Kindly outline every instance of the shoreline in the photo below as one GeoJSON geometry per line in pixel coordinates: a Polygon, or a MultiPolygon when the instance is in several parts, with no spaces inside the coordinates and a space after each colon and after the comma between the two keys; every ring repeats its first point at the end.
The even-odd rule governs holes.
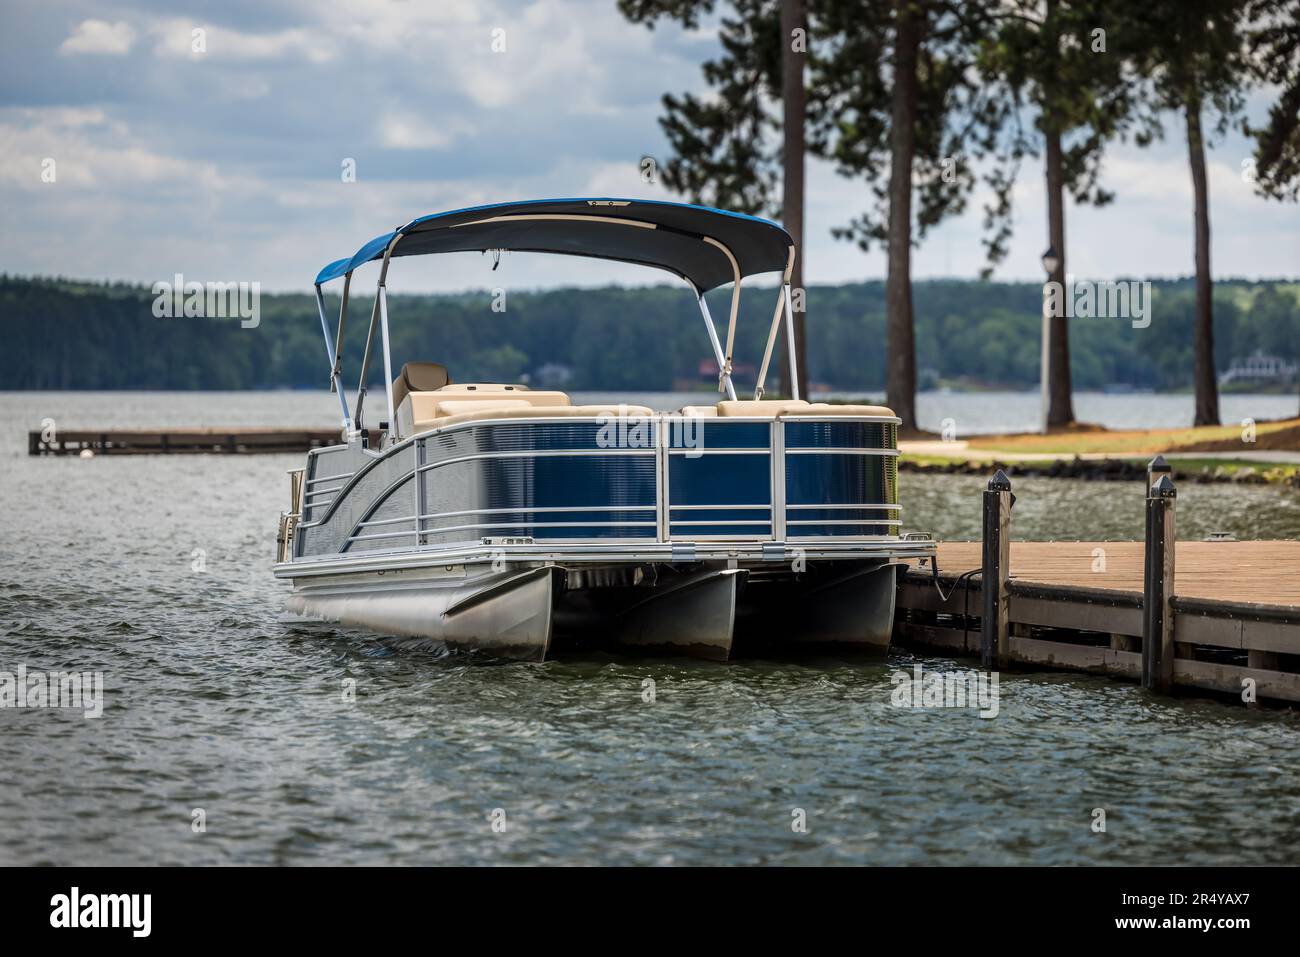
{"type": "Polygon", "coordinates": [[[1281,484],[1300,488],[1300,417],[1244,425],[1226,425],[1168,429],[1114,430],[1085,424],[1045,433],[1016,433],[943,440],[925,432],[899,442],[901,471],[952,474],[990,474],[1000,467],[1010,476],[1074,478],[1088,480],[1124,481],[1145,478],[1147,461],[1163,454],[1175,469],[1175,479],[1198,483],[1281,484]]]}
{"type": "MultiPolygon", "coordinates": [[[[989,476],[1000,469],[1011,478],[1057,478],[1090,481],[1145,481],[1147,474],[1147,460],[1114,458],[1056,458],[1016,460],[966,458],[943,461],[903,454],[899,460],[899,471],[915,474],[989,476]]],[[[1255,464],[1229,459],[1213,465],[1202,465],[1203,460],[1195,460],[1196,466],[1189,466],[1187,460],[1174,456],[1169,459],[1175,483],[1189,481],[1195,484],[1240,484],[1289,486],[1300,491],[1300,466],[1284,463],[1262,468],[1255,464]]]]}

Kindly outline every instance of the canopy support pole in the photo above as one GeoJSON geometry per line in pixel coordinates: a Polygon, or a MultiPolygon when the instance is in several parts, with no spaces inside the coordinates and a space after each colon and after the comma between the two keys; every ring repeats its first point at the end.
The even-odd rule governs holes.
{"type": "Polygon", "coordinates": [[[724,361],[724,356],[714,323],[703,294],[697,291],[698,301],[708,334],[719,368],[719,392],[725,391],[730,400],[736,400],[736,392],[730,375],[729,364],[724,361]]]}
{"type": "Polygon", "coordinates": [[[381,328],[387,402],[389,418],[387,432],[390,444],[397,439],[397,425],[395,417],[395,411],[393,387],[393,379],[387,310],[386,305],[386,287],[381,279],[377,292],[381,322],[381,328]]]}
{"type": "Polygon", "coordinates": [[[341,379],[341,352],[344,335],[346,317],[350,291],[351,273],[347,273],[344,279],[337,330],[335,336],[334,362],[332,372],[332,379],[341,379]]]}
{"type": "Polygon", "coordinates": [[[387,402],[389,411],[389,436],[395,431],[395,418],[392,387],[391,358],[389,342],[385,290],[386,276],[393,248],[401,237],[399,233],[386,247],[377,286],[360,373],[356,406],[356,430],[362,429],[362,408],[367,391],[366,382],[369,370],[376,331],[380,327],[382,334],[382,344],[386,381],[387,402]]]}
{"type": "Polygon", "coordinates": [[[764,385],[779,328],[785,301],[782,293],[778,291],[776,305],[754,394],[754,400],[761,400],[764,394],[764,385]]]}
{"type": "Polygon", "coordinates": [[[377,325],[378,313],[378,296],[372,306],[372,315],[370,320],[360,373],[356,405],[356,429],[361,430],[363,421],[362,412],[363,405],[367,392],[366,384],[377,325]]]}
{"type": "Polygon", "coordinates": [[[730,263],[733,273],[733,288],[725,354],[725,363],[720,359],[720,367],[725,375],[729,386],[731,381],[735,334],[737,322],[742,276],[738,261],[730,249],[718,240],[708,236],[702,236],[703,241],[721,250],[730,263]]]}
{"type": "Polygon", "coordinates": [[[345,395],[339,383],[339,372],[337,366],[337,350],[331,336],[328,321],[326,317],[324,299],[321,287],[318,283],[315,287],[315,292],[325,345],[327,350],[327,356],[331,365],[330,384],[332,392],[337,392],[339,397],[343,428],[345,432],[351,430],[351,421],[345,395]]]}
{"type": "Polygon", "coordinates": [[[401,237],[400,232],[388,245],[385,251],[377,286],[376,305],[380,320],[385,377],[385,385],[388,413],[387,436],[389,445],[393,444],[397,436],[397,426],[395,412],[392,365],[386,298],[386,276],[393,249],[401,237]]]}

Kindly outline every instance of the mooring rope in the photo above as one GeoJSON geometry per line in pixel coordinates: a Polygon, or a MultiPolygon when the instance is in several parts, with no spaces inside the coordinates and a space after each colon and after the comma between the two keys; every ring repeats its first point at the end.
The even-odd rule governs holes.
{"type": "Polygon", "coordinates": [[[963,589],[963,645],[966,641],[969,633],[968,621],[969,617],[969,610],[968,605],[970,576],[982,574],[983,568],[976,568],[965,571],[958,576],[949,592],[945,596],[940,583],[936,556],[931,561],[932,579],[942,602],[946,604],[959,585],[963,589]]]}

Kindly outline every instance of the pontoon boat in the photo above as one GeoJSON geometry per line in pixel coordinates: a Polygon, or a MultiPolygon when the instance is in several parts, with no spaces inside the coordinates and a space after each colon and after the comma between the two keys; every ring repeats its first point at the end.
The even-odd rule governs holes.
{"type": "Polygon", "coordinates": [[[765,399],[764,384],[781,327],[791,341],[793,241],[781,226],[758,218],[685,204],[625,199],[565,199],[499,204],[425,216],[368,242],[355,255],[326,265],[314,282],[333,391],[343,416],[340,445],[310,451],[305,468],[291,473],[292,507],[281,519],[276,575],[293,583],[290,612],[381,633],[415,637],[504,657],[540,660],[565,647],[620,647],[727,659],[738,651],[821,646],[882,651],[888,647],[894,611],[896,567],[903,558],[933,554],[934,543],[901,535],[897,482],[897,418],[886,408],[802,400],[791,353],[792,398],[765,399]],[[534,391],[521,383],[458,382],[463,373],[433,362],[408,361],[393,373],[385,282],[393,257],[498,250],[569,254],[658,267],[683,279],[696,299],[719,372],[720,402],[668,411],[636,406],[576,405],[561,391],[534,391]],[[739,399],[732,374],[741,280],[765,272],[782,276],[753,396],[739,399]],[[355,401],[350,409],[341,380],[341,352],[353,275],[373,260],[379,271],[355,401]],[[366,387],[378,335],[385,385],[382,411],[371,426],[366,387]],[[725,340],[720,337],[703,296],[730,282],[732,289],[725,340]],[[342,279],[337,326],[327,318],[324,286],[342,279]]]}

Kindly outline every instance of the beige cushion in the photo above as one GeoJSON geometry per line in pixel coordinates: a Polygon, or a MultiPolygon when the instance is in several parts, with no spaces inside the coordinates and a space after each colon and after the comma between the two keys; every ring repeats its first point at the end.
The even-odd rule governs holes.
{"type": "Polygon", "coordinates": [[[485,385],[450,385],[431,392],[413,392],[407,395],[396,411],[401,435],[412,435],[419,423],[421,430],[428,430],[430,421],[487,409],[506,410],[525,410],[536,407],[565,408],[570,406],[569,398],[565,393],[546,391],[532,392],[521,386],[485,385]]]}
{"type": "Polygon", "coordinates": [[[525,400],[519,399],[491,399],[484,401],[452,400],[443,400],[436,403],[437,417],[444,417],[469,412],[492,410],[527,408],[533,407],[525,400]]]}
{"type": "Polygon", "coordinates": [[[429,397],[440,404],[450,401],[476,402],[517,401],[529,406],[569,406],[571,402],[567,394],[559,391],[531,391],[524,385],[480,384],[458,384],[445,386],[429,397]]]}
{"type": "Polygon", "coordinates": [[[894,411],[882,406],[818,403],[810,403],[804,400],[723,400],[717,404],[717,415],[725,417],[753,417],[770,418],[855,416],[860,417],[895,417],[894,411]]]}
{"type": "Polygon", "coordinates": [[[533,395],[562,395],[562,393],[532,393],[526,385],[520,384],[478,383],[466,383],[452,384],[448,383],[437,390],[446,393],[468,393],[475,394],[490,393],[497,394],[518,392],[533,395]]]}
{"type": "Polygon", "coordinates": [[[399,375],[393,383],[393,395],[394,407],[399,406],[407,395],[412,392],[431,391],[445,387],[451,382],[446,367],[433,362],[413,362],[404,364],[399,375]]]}
{"type": "Polygon", "coordinates": [[[533,418],[597,418],[603,416],[618,416],[621,410],[624,415],[645,418],[653,417],[655,413],[647,407],[637,406],[601,406],[555,406],[495,408],[489,403],[482,403],[476,410],[460,412],[450,415],[426,419],[415,419],[410,434],[415,434],[472,421],[486,421],[498,419],[533,418]]]}
{"type": "Polygon", "coordinates": [[[717,414],[722,417],[754,417],[773,418],[790,410],[809,405],[805,400],[722,400],[717,405],[717,414]]]}
{"type": "Polygon", "coordinates": [[[850,416],[895,417],[895,413],[886,407],[880,406],[820,403],[812,403],[784,410],[781,417],[816,416],[850,416]]]}
{"type": "Polygon", "coordinates": [[[684,406],[680,409],[678,414],[689,416],[702,417],[715,417],[719,414],[716,406],[684,406]]]}

